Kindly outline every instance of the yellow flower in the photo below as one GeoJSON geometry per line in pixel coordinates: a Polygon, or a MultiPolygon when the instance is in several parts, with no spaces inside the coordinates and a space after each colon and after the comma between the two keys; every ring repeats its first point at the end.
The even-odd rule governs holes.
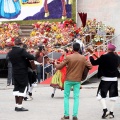
{"type": "Polygon", "coordinates": [[[55,38],[60,39],[61,37],[61,35],[59,34],[55,36],[57,37],[55,38]]]}
{"type": "Polygon", "coordinates": [[[55,25],[53,25],[52,28],[53,31],[56,31],[57,30],[57,26],[55,25]]]}
{"type": "Polygon", "coordinates": [[[33,30],[30,35],[31,36],[35,36],[36,34],[35,30],[34,32],[33,30]]]}

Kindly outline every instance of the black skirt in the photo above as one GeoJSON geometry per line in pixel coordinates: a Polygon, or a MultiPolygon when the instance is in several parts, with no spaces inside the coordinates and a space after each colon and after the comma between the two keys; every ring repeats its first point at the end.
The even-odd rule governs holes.
{"type": "Polygon", "coordinates": [[[14,87],[13,91],[19,91],[20,93],[24,93],[25,89],[28,85],[28,74],[19,74],[15,75],[14,73],[14,87]]]}
{"type": "Polygon", "coordinates": [[[109,96],[110,98],[113,97],[118,97],[118,81],[105,81],[101,80],[101,81],[98,88],[97,97],[99,93],[99,96],[100,94],[102,98],[106,98],[107,96],[108,91],[109,92],[109,96]]]}

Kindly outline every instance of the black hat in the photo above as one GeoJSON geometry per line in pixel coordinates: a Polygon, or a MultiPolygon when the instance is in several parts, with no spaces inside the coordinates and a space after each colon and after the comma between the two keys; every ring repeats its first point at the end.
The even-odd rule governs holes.
{"type": "Polygon", "coordinates": [[[22,42],[20,38],[16,38],[14,42],[15,42],[15,45],[19,45],[23,43],[22,42]]]}

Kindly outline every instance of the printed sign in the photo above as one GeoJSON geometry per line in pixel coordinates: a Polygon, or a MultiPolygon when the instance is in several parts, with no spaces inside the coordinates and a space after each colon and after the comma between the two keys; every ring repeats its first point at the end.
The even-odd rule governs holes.
{"type": "Polygon", "coordinates": [[[25,20],[35,20],[52,19],[60,19],[71,18],[72,16],[72,3],[76,0],[0,0],[0,21],[8,21],[25,20]]]}

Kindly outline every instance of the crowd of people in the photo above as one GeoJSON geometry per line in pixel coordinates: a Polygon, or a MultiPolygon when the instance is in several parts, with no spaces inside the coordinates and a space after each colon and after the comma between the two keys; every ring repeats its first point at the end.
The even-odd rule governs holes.
{"type": "MultiPolygon", "coordinates": [[[[118,75],[118,69],[117,69],[120,63],[119,59],[120,59],[118,55],[114,52],[116,47],[112,44],[108,44],[108,53],[95,60],[95,59],[91,56],[95,54],[91,54],[90,61],[86,60],[85,56],[81,55],[81,53],[79,53],[80,48],[80,44],[76,41],[73,45],[73,52],[72,54],[68,54],[68,50],[66,48],[64,51],[60,51],[64,53],[63,54],[58,60],[54,62],[55,68],[57,69],[56,74],[58,73],[60,79],[57,79],[57,83],[53,75],[53,79],[51,81],[51,86],[59,85],[60,89],[64,89],[64,115],[61,119],[61,120],[65,120],[69,119],[69,96],[71,88],[73,88],[74,96],[73,116],[73,120],[78,120],[78,115],[79,99],[79,95],[82,77],[86,66],[89,72],[89,69],[92,69],[92,65],[99,65],[98,72],[98,77],[102,79],[98,88],[97,96],[102,105],[103,109],[103,112],[102,119],[106,119],[108,115],[110,118],[114,118],[114,108],[118,95],[118,83],[117,79],[118,75]],[[110,113],[108,110],[105,100],[105,99],[108,92],[109,90],[109,95],[111,102],[110,113]]],[[[28,84],[30,89],[28,90],[28,94],[32,96],[32,91],[30,91],[32,82],[29,82],[31,78],[35,80],[36,78],[34,72],[32,71],[33,74],[31,74],[31,69],[33,70],[33,67],[31,63],[31,67],[28,64],[30,61],[35,60],[41,63],[42,63],[41,59],[43,55],[44,53],[45,55],[44,47],[42,46],[40,47],[38,52],[35,57],[28,52],[26,50],[21,40],[22,39],[16,38],[14,42],[16,44],[8,54],[9,59],[12,64],[13,70],[14,84],[14,88],[13,93],[15,96],[15,111],[27,111],[29,110],[23,107],[22,108],[22,103],[25,96],[26,98],[28,84]],[[16,61],[15,59],[17,59],[17,63],[16,61]]],[[[35,67],[34,70],[36,69],[35,67]]]]}
{"type": "MultiPolygon", "coordinates": [[[[96,59],[95,60],[92,53],[90,59],[91,60],[86,60],[86,56],[81,55],[85,53],[84,44],[84,39],[82,39],[86,31],[86,28],[82,29],[83,28],[77,28],[75,23],[71,20],[67,20],[62,23],[57,22],[59,23],[40,22],[33,24],[34,28],[30,35],[30,38],[18,38],[19,34],[19,27],[16,23],[2,24],[0,29],[1,31],[0,35],[1,43],[1,49],[5,48],[5,46],[13,46],[11,51],[10,48],[6,58],[11,62],[12,68],[13,82],[14,86],[13,93],[15,96],[15,111],[29,111],[22,106],[23,99],[26,100],[26,95],[32,96],[32,91],[33,87],[32,85],[37,79],[40,83],[43,78],[43,67],[48,66],[51,62],[47,54],[53,51],[61,52],[62,56],[58,59],[54,61],[54,67],[57,69],[54,75],[51,79],[51,86],[55,88],[60,88],[58,89],[64,90],[64,115],[60,120],[66,120],[70,118],[69,111],[69,96],[72,87],[73,89],[74,97],[73,116],[73,120],[78,120],[79,95],[82,77],[86,67],[88,69],[86,75],[91,68],[92,70],[92,65],[99,65],[98,72],[98,76],[101,80],[100,84],[98,88],[97,96],[102,105],[103,109],[103,113],[102,117],[104,120],[108,116],[114,119],[114,108],[118,95],[118,86],[117,88],[118,83],[117,79],[118,75],[118,67],[120,63],[119,57],[115,52],[115,47],[112,43],[108,44],[108,54],[103,55],[96,59]],[[109,96],[111,101],[111,105],[110,112],[108,110],[105,99],[109,90],[109,96]],[[73,41],[72,47],[66,47],[66,49],[59,49],[56,47],[62,47],[73,41]],[[43,62],[43,56],[44,58],[44,65],[43,62]],[[36,66],[35,64],[34,60],[36,62],[36,66]]],[[[51,67],[47,67],[44,71],[46,75],[51,72],[51,67]]]]}

